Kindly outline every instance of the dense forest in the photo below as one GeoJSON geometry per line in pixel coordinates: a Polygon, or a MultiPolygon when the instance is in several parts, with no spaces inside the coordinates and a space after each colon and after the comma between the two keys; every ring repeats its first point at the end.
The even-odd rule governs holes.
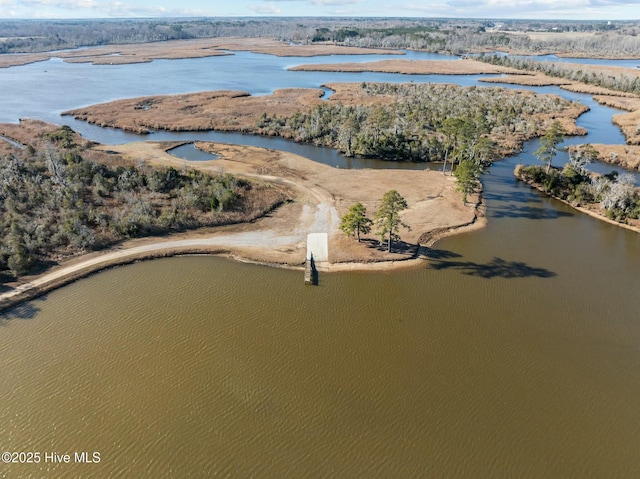
{"type": "Polygon", "coordinates": [[[154,42],[170,40],[235,36],[246,37],[270,37],[298,43],[330,42],[354,46],[389,48],[406,48],[453,54],[500,50],[507,50],[534,54],[554,52],[572,53],[579,56],[640,57],[640,24],[636,22],[556,21],[504,20],[497,21],[462,19],[415,19],[317,18],[263,18],[241,19],[204,18],[194,19],[62,20],[5,20],[0,22],[0,53],[40,52],[100,45],[154,42]],[[565,35],[568,31],[575,35],[565,35]],[[545,36],[538,33],[550,33],[545,36]]]}
{"type": "Polygon", "coordinates": [[[456,162],[471,158],[485,164],[520,147],[522,143],[545,129],[547,115],[567,109],[572,103],[555,96],[539,95],[496,88],[460,87],[455,85],[417,84],[362,83],[360,87],[364,98],[360,105],[346,105],[326,102],[308,111],[299,111],[288,117],[279,117],[263,114],[256,124],[258,134],[282,136],[299,142],[308,142],[337,149],[347,156],[375,157],[388,160],[456,162]],[[381,96],[393,99],[382,103],[366,99],[381,96]]]}
{"type": "Polygon", "coordinates": [[[9,270],[14,276],[24,275],[49,261],[104,247],[131,237],[252,220],[285,200],[285,193],[278,189],[253,184],[226,174],[208,175],[196,170],[179,171],[171,167],[159,169],[143,165],[129,165],[120,158],[116,167],[113,158],[103,163],[86,158],[97,154],[74,140],[78,137],[67,126],[45,135],[25,148],[0,156],[0,272],[9,270]]]}
{"type": "Polygon", "coordinates": [[[402,48],[441,53],[458,54],[504,51],[532,54],[557,53],[568,53],[579,56],[602,56],[613,57],[640,56],[640,39],[636,36],[640,26],[636,23],[573,22],[565,21],[553,22],[506,20],[500,22],[464,20],[432,20],[424,22],[416,21],[392,25],[363,25],[351,27],[325,27],[317,29],[311,41],[330,41],[352,46],[386,48],[402,48]],[[594,35],[584,35],[584,33],[594,33],[594,35]],[[574,33],[569,36],[562,33],[574,33]],[[539,35],[546,32],[550,35],[539,35]]]}

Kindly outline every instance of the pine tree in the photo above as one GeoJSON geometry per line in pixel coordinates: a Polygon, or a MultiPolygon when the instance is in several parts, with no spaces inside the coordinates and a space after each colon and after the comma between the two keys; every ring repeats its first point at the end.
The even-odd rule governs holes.
{"type": "Polygon", "coordinates": [[[356,235],[359,243],[360,241],[360,234],[366,234],[370,232],[371,228],[372,220],[366,216],[366,207],[358,202],[350,207],[349,211],[341,218],[340,229],[349,236],[356,235]]]}
{"type": "Polygon", "coordinates": [[[467,195],[476,192],[480,185],[479,178],[480,172],[480,168],[476,163],[471,160],[463,160],[457,167],[454,172],[458,191],[462,192],[463,196],[463,202],[466,206],[467,200],[467,195]]]}
{"type": "Polygon", "coordinates": [[[400,220],[399,213],[407,207],[407,201],[395,190],[390,190],[383,195],[379,209],[375,216],[375,223],[377,227],[377,233],[381,240],[381,244],[386,237],[388,241],[387,249],[390,253],[392,241],[399,239],[399,230],[400,226],[410,229],[411,228],[400,220]]]}
{"type": "Polygon", "coordinates": [[[536,150],[534,154],[538,159],[547,164],[546,173],[549,174],[551,163],[557,152],[557,145],[563,141],[565,133],[566,133],[561,124],[556,120],[540,139],[540,147],[536,150]]]}

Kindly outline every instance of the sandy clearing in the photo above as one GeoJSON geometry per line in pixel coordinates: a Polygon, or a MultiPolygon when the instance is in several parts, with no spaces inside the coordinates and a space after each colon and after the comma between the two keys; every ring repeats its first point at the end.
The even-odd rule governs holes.
{"type": "MultiPolygon", "coordinates": [[[[197,143],[201,149],[219,155],[220,159],[207,162],[198,162],[196,167],[213,172],[222,170],[238,175],[286,184],[295,188],[299,194],[296,200],[297,209],[284,208],[287,217],[278,228],[281,234],[295,232],[297,236],[315,232],[328,233],[330,262],[357,262],[362,263],[406,259],[414,255],[415,251],[388,254],[382,249],[371,246],[378,241],[373,235],[367,236],[367,244],[358,244],[355,240],[346,238],[338,229],[340,215],[344,214],[353,203],[360,201],[367,207],[369,214],[373,215],[383,194],[390,189],[397,189],[407,200],[410,207],[404,214],[405,220],[411,224],[412,232],[402,232],[402,240],[417,246],[420,238],[435,230],[450,228],[475,222],[476,209],[463,205],[459,193],[455,191],[455,182],[453,178],[434,171],[370,170],[346,170],[329,167],[290,153],[245,146],[240,146],[215,143],[197,143]]],[[[152,158],[152,163],[160,165],[178,162],[182,165],[184,161],[166,154],[161,143],[144,142],[111,147],[126,157],[137,158],[152,158]]]]}
{"type": "MultiPolygon", "coordinates": [[[[191,167],[213,173],[221,171],[269,182],[284,182],[295,188],[298,193],[295,201],[283,206],[273,213],[252,223],[205,229],[159,238],[143,238],[130,241],[103,252],[97,252],[71,260],[38,277],[30,278],[16,288],[0,295],[0,309],[6,308],[14,300],[32,297],[100,269],[141,259],[185,253],[210,253],[225,254],[242,260],[302,269],[309,244],[321,271],[346,270],[384,270],[415,265],[416,261],[406,261],[420,256],[420,244],[423,238],[432,239],[450,230],[463,231],[470,224],[472,229],[484,223],[478,220],[478,209],[463,205],[452,177],[433,171],[379,170],[346,170],[329,167],[290,153],[253,147],[210,143],[199,144],[220,155],[221,159],[202,162],[189,162],[191,167]],[[372,217],[383,193],[396,188],[407,200],[409,207],[402,219],[412,226],[411,232],[401,231],[401,237],[407,246],[388,254],[373,235],[364,235],[362,244],[338,231],[339,217],[356,201],[363,202],[372,217]],[[261,171],[279,172],[281,176],[260,174],[261,171]]],[[[152,165],[184,167],[185,161],[165,152],[169,145],[159,142],[142,142],[123,145],[95,147],[104,151],[110,150],[136,160],[143,158],[152,165]]]]}

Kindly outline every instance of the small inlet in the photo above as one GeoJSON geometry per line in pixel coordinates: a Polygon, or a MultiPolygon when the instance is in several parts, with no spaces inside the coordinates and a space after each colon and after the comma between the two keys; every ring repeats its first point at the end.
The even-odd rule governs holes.
{"type": "Polygon", "coordinates": [[[208,161],[218,159],[219,155],[212,154],[201,150],[197,148],[193,142],[190,142],[167,150],[167,152],[173,156],[189,161],[208,161]]]}

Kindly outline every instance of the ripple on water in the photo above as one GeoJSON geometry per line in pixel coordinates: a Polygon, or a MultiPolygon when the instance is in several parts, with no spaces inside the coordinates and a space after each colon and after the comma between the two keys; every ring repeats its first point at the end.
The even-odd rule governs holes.
{"type": "MultiPolygon", "coordinates": [[[[33,304],[39,311],[30,319],[8,321],[0,331],[0,360],[7,372],[0,387],[0,436],[38,450],[97,450],[104,459],[91,470],[94,476],[162,476],[169,470],[175,477],[248,476],[372,476],[399,477],[495,475],[500,473],[517,476],[628,475],[640,466],[635,450],[640,419],[637,400],[640,389],[640,326],[637,322],[636,279],[631,270],[627,286],[608,291],[607,298],[589,301],[609,280],[596,276],[587,284],[579,284],[572,261],[564,264],[556,259],[598,244],[618,245],[617,229],[593,229],[579,220],[580,247],[557,240],[547,258],[521,253],[516,257],[532,271],[548,269],[555,275],[513,274],[504,271],[515,254],[497,222],[486,230],[439,243],[440,258],[427,267],[396,274],[324,274],[318,287],[305,287],[301,273],[236,263],[217,258],[189,257],[158,260],[113,269],[70,285],[33,304]],[[485,243],[498,247],[505,262],[495,275],[482,274],[493,261],[482,249],[485,243]]],[[[86,470],[72,464],[47,471],[49,477],[81,476],[86,470]]],[[[606,263],[621,275],[629,258],[611,254],[606,263]]],[[[44,474],[45,469],[12,467],[7,472],[18,477],[44,474]]],[[[545,235],[544,227],[537,222],[534,230],[545,235]]],[[[552,221],[576,221],[575,217],[561,217],[552,221]]]]}

